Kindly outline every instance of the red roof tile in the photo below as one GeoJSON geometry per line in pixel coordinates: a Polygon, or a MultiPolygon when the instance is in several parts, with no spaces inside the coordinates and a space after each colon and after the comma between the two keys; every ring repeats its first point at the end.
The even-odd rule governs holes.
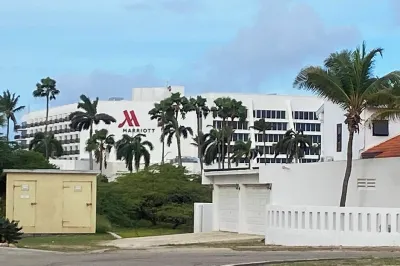
{"type": "Polygon", "coordinates": [[[361,158],[365,159],[368,158],[381,158],[396,157],[400,157],[400,135],[394,137],[375,146],[365,151],[361,154],[361,158]]]}

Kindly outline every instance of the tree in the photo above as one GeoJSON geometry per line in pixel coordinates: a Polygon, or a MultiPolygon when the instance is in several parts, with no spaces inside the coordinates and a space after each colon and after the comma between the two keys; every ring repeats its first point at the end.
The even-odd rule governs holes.
{"type": "MultiPolygon", "coordinates": [[[[167,111],[168,107],[163,99],[160,103],[156,103],[154,104],[154,108],[149,111],[150,119],[153,120],[157,120],[158,127],[159,126],[161,126],[161,134],[163,134],[166,122],[167,124],[168,122],[167,111]]],[[[165,154],[165,138],[161,138],[162,145],[161,164],[164,164],[165,154]]]]}
{"type": "MultiPolygon", "coordinates": [[[[229,122],[229,118],[232,125],[235,119],[239,119],[239,122],[245,122],[247,115],[247,109],[241,101],[237,101],[236,99],[232,99],[228,97],[217,98],[214,102],[215,107],[210,108],[214,118],[219,117],[222,119],[222,127],[225,128],[229,127],[228,120],[229,122]]],[[[227,145],[227,153],[228,159],[231,149],[232,133],[231,135],[227,136],[228,140],[227,145]]],[[[223,158],[222,167],[224,170],[224,164],[225,158],[223,158]]],[[[229,132],[233,133],[233,131],[222,131],[225,133],[229,133],[229,132]]],[[[228,168],[230,168],[230,160],[228,160],[228,168]]],[[[224,148],[223,146],[222,154],[225,154],[224,148]]],[[[232,127],[229,128],[233,129],[232,127]]]]}
{"type": "Polygon", "coordinates": [[[34,136],[34,137],[29,144],[29,150],[32,150],[40,153],[44,155],[47,161],[49,157],[54,158],[59,157],[63,155],[63,148],[61,142],[54,137],[54,134],[47,134],[47,135],[43,132],[37,132],[34,136]]]}
{"type": "MultiPolygon", "coordinates": [[[[70,127],[75,130],[81,131],[84,130],[89,130],[89,140],[93,135],[93,125],[97,125],[101,122],[106,123],[104,124],[109,125],[116,122],[115,118],[107,114],[103,113],[98,113],[98,110],[97,110],[99,98],[98,97],[92,102],[87,96],[82,94],[80,97],[80,101],[77,106],[78,110],[81,109],[84,111],[76,111],[71,113],[69,117],[71,121],[70,127]]],[[[90,170],[93,170],[93,156],[92,152],[89,152],[89,164],[90,170]]]]}
{"type": "Polygon", "coordinates": [[[4,197],[6,189],[6,180],[5,175],[2,175],[3,169],[54,169],[57,167],[54,165],[49,163],[42,154],[34,151],[22,150],[19,146],[9,142],[4,141],[0,141],[0,198],[4,197]]]}
{"type": "Polygon", "coordinates": [[[234,163],[236,163],[236,167],[240,162],[240,160],[244,158],[247,163],[248,161],[248,168],[251,169],[251,160],[255,159],[260,154],[260,150],[250,147],[252,146],[252,142],[250,139],[246,142],[240,140],[235,142],[235,144],[233,147],[233,154],[231,158],[234,163]]]}
{"type": "Polygon", "coordinates": [[[305,152],[307,148],[312,148],[311,142],[308,137],[309,136],[304,135],[303,131],[296,132],[292,130],[288,130],[280,141],[274,145],[275,158],[280,154],[286,154],[286,156],[288,163],[292,163],[293,159],[295,159],[295,162],[298,163],[299,159],[304,157],[305,152]]]}
{"type": "MultiPolygon", "coordinates": [[[[215,106],[211,107],[211,111],[214,119],[218,117],[222,119],[222,129],[226,129],[227,128],[227,124],[226,122],[229,117],[229,110],[231,98],[220,97],[213,101],[215,106]]],[[[222,169],[226,168],[225,167],[225,158],[226,150],[225,145],[221,145],[221,151],[220,156],[221,154],[222,169]]],[[[226,130],[222,130],[221,133],[222,134],[221,139],[225,139],[225,134],[228,133],[226,130]]],[[[230,136],[226,136],[229,138],[230,140],[230,136]]]]}
{"type": "Polygon", "coordinates": [[[193,131],[191,127],[187,127],[179,124],[175,117],[170,117],[168,123],[169,124],[166,124],[163,132],[160,139],[163,139],[167,138],[167,144],[169,147],[172,143],[172,140],[175,135],[175,137],[177,142],[178,156],[178,162],[179,166],[182,166],[181,143],[181,136],[185,139],[187,139],[189,135],[193,135],[193,131]]]}
{"type": "Polygon", "coordinates": [[[383,48],[377,48],[367,51],[365,42],[354,50],[345,50],[331,54],[324,62],[324,66],[312,66],[302,69],[295,79],[294,83],[294,87],[310,91],[340,106],[345,112],[345,123],[349,132],[347,151],[347,162],[344,176],[340,201],[340,206],[344,207],[346,203],[348,186],[352,168],[354,134],[359,132],[359,127],[361,123],[361,114],[370,105],[378,106],[387,100],[387,96],[391,94],[391,84],[397,84],[400,78],[399,71],[393,71],[381,77],[377,77],[374,73],[374,69],[376,57],[383,54],[383,48]]]}
{"type": "Polygon", "coordinates": [[[0,111],[3,112],[7,121],[7,130],[6,137],[7,141],[9,141],[10,121],[10,120],[13,122],[14,126],[14,132],[16,129],[17,121],[15,115],[17,113],[21,111],[26,107],[24,106],[19,106],[18,103],[20,96],[10,92],[11,91],[7,90],[3,92],[3,93],[0,97],[0,111]]]}
{"type": "Polygon", "coordinates": [[[250,126],[250,128],[252,128],[260,132],[262,132],[263,144],[263,151],[265,163],[266,165],[266,154],[267,156],[266,147],[266,131],[271,129],[271,123],[267,122],[266,122],[264,118],[260,118],[262,119],[257,120],[254,122],[254,126],[250,126]]]}
{"type": "Polygon", "coordinates": [[[133,137],[126,134],[124,134],[120,140],[116,142],[117,156],[117,160],[124,160],[129,171],[132,173],[133,169],[133,164],[134,162],[135,169],[138,173],[142,156],[144,160],[145,169],[150,165],[150,154],[149,149],[151,152],[154,148],[153,144],[149,141],[142,141],[142,137],[143,138],[147,136],[144,134],[138,134],[133,137]]]}
{"type": "Polygon", "coordinates": [[[48,122],[49,110],[49,105],[51,100],[55,100],[57,95],[61,92],[56,88],[56,81],[52,79],[49,77],[43,79],[42,78],[40,82],[36,84],[36,88],[33,92],[33,96],[36,98],[45,98],[46,100],[46,108],[45,127],[45,133],[47,133],[48,122]]]}
{"type": "Polygon", "coordinates": [[[202,154],[204,161],[205,165],[209,165],[217,161],[218,163],[218,169],[221,169],[221,166],[226,154],[226,150],[228,140],[227,136],[232,134],[233,130],[229,128],[224,128],[220,129],[212,128],[209,132],[203,135],[203,143],[202,154]],[[222,153],[225,152],[225,154],[222,153]]]}
{"type": "Polygon", "coordinates": [[[202,147],[203,143],[200,141],[203,134],[202,129],[203,131],[203,118],[205,119],[208,115],[210,113],[210,109],[207,105],[207,99],[200,96],[195,97],[197,98],[190,98],[188,103],[187,110],[196,112],[197,132],[197,136],[196,136],[198,140],[197,143],[198,156],[200,163],[201,168],[201,172],[203,172],[203,164],[202,147]]]}
{"type": "Polygon", "coordinates": [[[172,228],[176,228],[180,226],[186,228],[189,232],[193,225],[193,204],[196,202],[211,202],[212,189],[208,186],[203,186],[200,182],[190,181],[202,179],[199,175],[189,175],[185,168],[169,164],[151,165],[148,169],[134,173],[126,174],[119,177],[116,182],[104,183],[99,184],[97,196],[97,210],[98,214],[104,216],[110,220],[114,226],[135,226],[139,220],[142,225],[145,220],[152,224],[162,223],[169,224],[172,228]]]}
{"type": "Polygon", "coordinates": [[[189,127],[181,126],[179,122],[180,117],[183,121],[186,117],[186,114],[191,111],[191,107],[187,98],[183,96],[179,93],[172,93],[170,97],[164,99],[164,103],[166,108],[166,116],[167,122],[161,136],[161,142],[163,137],[171,136],[171,138],[167,139],[167,145],[169,146],[172,144],[172,136],[176,135],[175,136],[177,142],[178,158],[178,162],[179,166],[182,166],[181,141],[181,134],[186,134],[182,136],[187,139],[187,133],[193,136],[193,130],[189,127]]]}
{"type": "Polygon", "coordinates": [[[95,160],[100,166],[100,172],[102,175],[103,165],[106,170],[107,166],[107,156],[111,151],[111,150],[115,144],[114,135],[112,134],[108,134],[108,130],[106,129],[103,129],[99,130],[95,130],[95,132],[92,137],[88,139],[86,149],[86,151],[90,152],[94,152],[95,160]]]}
{"type": "MultiPolygon", "coordinates": [[[[51,100],[55,100],[57,95],[61,92],[56,88],[56,81],[52,79],[49,77],[45,78],[42,78],[40,82],[36,84],[36,88],[33,92],[33,96],[36,98],[45,98],[46,100],[46,111],[45,124],[45,128],[44,132],[46,136],[47,134],[48,123],[49,109],[49,105],[51,100]]],[[[45,154],[45,158],[47,159],[49,158],[49,154],[45,154]]],[[[46,153],[48,150],[48,148],[45,148],[46,153]]]]}

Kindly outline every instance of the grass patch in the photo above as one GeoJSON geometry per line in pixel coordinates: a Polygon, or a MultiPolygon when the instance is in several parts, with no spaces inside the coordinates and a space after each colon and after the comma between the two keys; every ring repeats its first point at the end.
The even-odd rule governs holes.
{"type": "Polygon", "coordinates": [[[332,260],[308,262],[283,263],[275,264],[270,264],[268,265],[283,266],[337,266],[352,265],[367,266],[396,265],[400,265],[400,258],[371,258],[367,259],[358,259],[336,260],[332,260]]]}
{"type": "Polygon", "coordinates": [[[18,242],[17,247],[46,250],[61,251],[67,252],[70,251],[88,251],[105,248],[100,245],[103,241],[107,241],[115,239],[111,235],[107,234],[93,234],[91,235],[60,235],[38,236],[33,236],[25,237],[18,242]]]}
{"type": "Polygon", "coordinates": [[[190,232],[188,229],[182,228],[173,229],[169,227],[161,227],[158,226],[154,227],[149,227],[143,228],[145,227],[133,228],[117,228],[113,230],[113,232],[124,238],[144,237],[151,236],[167,235],[176,234],[188,233],[190,232]]]}

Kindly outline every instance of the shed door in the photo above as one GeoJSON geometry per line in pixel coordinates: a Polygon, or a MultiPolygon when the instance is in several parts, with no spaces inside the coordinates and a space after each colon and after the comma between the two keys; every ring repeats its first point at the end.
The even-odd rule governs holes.
{"type": "Polygon", "coordinates": [[[265,235],[266,217],[266,206],[269,202],[270,196],[270,190],[267,189],[266,185],[249,185],[246,190],[245,211],[247,233],[261,235],[265,235]]]}
{"type": "Polygon", "coordinates": [[[19,221],[19,225],[23,227],[34,227],[36,218],[36,181],[15,181],[13,185],[13,195],[14,199],[13,200],[14,204],[13,209],[13,220],[19,221]]]}
{"type": "Polygon", "coordinates": [[[219,217],[219,230],[222,231],[234,232],[238,232],[239,212],[239,191],[233,186],[220,186],[219,189],[218,209],[219,217]]]}
{"type": "Polygon", "coordinates": [[[63,182],[63,220],[62,218],[63,227],[91,227],[92,202],[92,182],[67,182],[63,182]]]}

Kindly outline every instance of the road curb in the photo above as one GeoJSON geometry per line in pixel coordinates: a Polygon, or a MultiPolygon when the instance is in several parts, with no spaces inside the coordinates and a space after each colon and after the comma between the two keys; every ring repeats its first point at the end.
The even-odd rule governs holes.
{"type": "Polygon", "coordinates": [[[339,260],[358,259],[366,259],[371,257],[362,257],[360,258],[322,258],[306,259],[286,260],[276,260],[262,261],[256,262],[242,263],[234,264],[220,265],[223,266],[261,266],[273,264],[295,263],[308,262],[327,261],[339,260]]]}

